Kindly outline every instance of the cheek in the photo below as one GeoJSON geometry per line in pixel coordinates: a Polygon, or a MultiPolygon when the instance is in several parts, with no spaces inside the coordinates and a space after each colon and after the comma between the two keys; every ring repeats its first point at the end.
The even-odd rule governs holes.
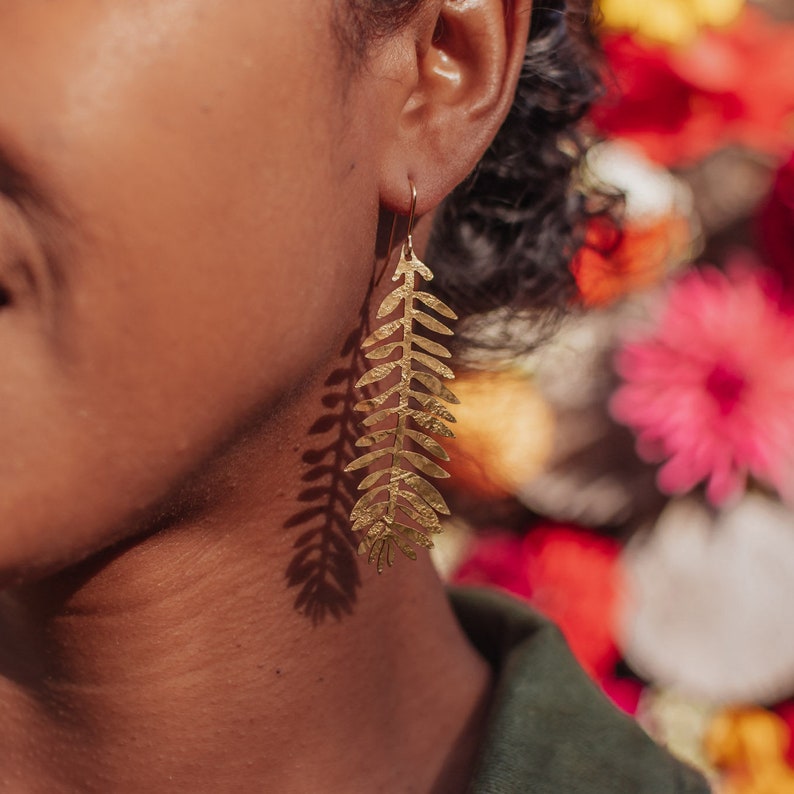
{"type": "MultiPolygon", "coordinates": [[[[329,41],[307,42],[307,19],[279,18],[281,35],[269,43],[250,35],[258,4],[240,1],[242,11],[226,18],[215,3],[195,3],[205,11],[199,23],[166,25],[160,40],[131,38],[130,27],[113,27],[106,17],[82,19],[77,34],[41,43],[48,54],[27,74],[28,85],[0,76],[0,105],[18,108],[0,121],[30,152],[50,188],[69,209],[60,254],[66,272],[57,310],[43,322],[24,322],[21,313],[0,315],[2,343],[11,349],[0,404],[0,577],[30,566],[56,565],[112,541],[128,519],[160,500],[253,415],[265,415],[282,396],[323,366],[356,318],[364,292],[377,211],[363,134],[340,137],[337,120],[338,86],[321,78],[336,65],[318,63],[317,52],[329,51],[329,41]],[[255,78],[274,73],[280,64],[279,80],[255,78]],[[368,229],[352,227],[351,216],[368,229]]],[[[64,11],[57,32],[72,18],[64,11]]]]}

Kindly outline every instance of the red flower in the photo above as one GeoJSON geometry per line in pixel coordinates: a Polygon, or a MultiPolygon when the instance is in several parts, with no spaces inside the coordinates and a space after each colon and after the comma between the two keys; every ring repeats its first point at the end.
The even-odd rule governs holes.
{"type": "Polygon", "coordinates": [[[729,143],[738,143],[782,156],[794,144],[794,79],[794,26],[775,23],[757,9],[747,8],[736,23],[723,31],[703,30],[691,47],[680,50],[640,43],[628,35],[607,36],[604,45],[615,84],[607,99],[594,109],[592,117],[597,127],[608,135],[628,138],[639,144],[651,158],[667,165],[697,160],[719,147],[729,143]]]}
{"type": "Polygon", "coordinates": [[[636,715],[639,708],[640,700],[644,690],[644,686],[639,680],[631,678],[619,678],[612,676],[608,676],[599,682],[604,692],[614,704],[624,712],[630,715],[636,715]]]}
{"type": "Polygon", "coordinates": [[[453,578],[456,583],[495,585],[525,599],[560,626],[574,653],[585,669],[599,680],[609,674],[619,656],[613,638],[613,625],[621,591],[618,556],[620,547],[616,542],[573,525],[549,524],[531,530],[522,540],[500,532],[484,537],[476,543],[470,556],[453,578]]]}
{"type": "Polygon", "coordinates": [[[794,290],[794,152],[787,163],[778,171],[772,191],[760,214],[759,221],[759,231],[761,238],[761,244],[771,265],[777,269],[789,290],[794,290]]]}
{"type": "Polygon", "coordinates": [[[496,531],[490,534],[485,534],[475,544],[470,554],[457,570],[453,577],[455,583],[472,585],[493,586],[526,600],[531,600],[531,590],[523,558],[523,539],[510,533],[496,531]]]}
{"type": "MultiPolygon", "coordinates": [[[[789,700],[775,707],[774,711],[785,722],[789,729],[790,736],[794,737],[794,700],[789,700]]],[[[789,741],[787,748],[787,753],[786,757],[790,766],[794,769],[794,741],[789,741]]]]}

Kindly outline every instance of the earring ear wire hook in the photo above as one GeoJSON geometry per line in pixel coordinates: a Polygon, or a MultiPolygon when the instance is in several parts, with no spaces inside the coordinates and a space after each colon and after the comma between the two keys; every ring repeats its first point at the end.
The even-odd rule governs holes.
{"type": "MultiPolygon", "coordinates": [[[[411,201],[409,213],[407,237],[403,247],[406,258],[410,261],[413,256],[413,247],[412,234],[415,218],[417,198],[417,192],[416,187],[413,181],[409,179],[409,183],[411,191],[411,201]]],[[[394,243],[398,218],[398,213],[393,213],[393,222],[392,222],[386,256],[383,266],[375,281],[375,285],[379,284],[390,263],[392,247],[394,243]]]]}
{"type": "Polygon", "coordinates": [[[406,259],[411,260],[413,255],[413,246],[412,235],[416,211],[417,195],[416,187],[413,181],[409,179],[409,181],[411,192],[411,201],[408,224],[407,236],[404,247],[404,252],[406,259]]]}

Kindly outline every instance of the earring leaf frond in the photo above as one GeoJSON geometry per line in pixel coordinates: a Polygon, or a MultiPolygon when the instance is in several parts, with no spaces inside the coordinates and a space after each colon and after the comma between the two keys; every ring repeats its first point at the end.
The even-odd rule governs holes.
{"type": "Polygon", "coordinates": [[[370,360],[379,360],[387,357],[397,350],[397,349],[402,347],[403,343],[401,342],[393,342],[374,348],[366,353],[365,357],[370,360]]]}
{"type": "Polygon", "coordinates": [[[455,320],[458,318],[454,311],[442,301],[435,296],[429,293],[421,291],[416,291],[413,297],[438,313],[450,319],[455,320]]]}
{"type": "Polygon", "coordinates": [[[451,336],[453,335],[453,331],[447,326],[431,316],[423,312],[416,310],[413,319],[435,333],[451,336]]]}
{"type": "Polygon", "coordinates": [[[414,340],[417,346],[434,356],[444,358],[451,358],[451,353],[445,346],[417,335],[414,340]]]}
{"type": "Polygon", "coordinates": [[[459,404],[459,400],[444,384],[441,380],[434,375],[424,372],[414,372],[412,377],[420,383],[431,393],[441,398],[447,402],[453,404],[459,404]]]}
{"type": "Polygon", "coordinates": [[[450,368],[445,364],[439,361],[435,358],[425,353],[417,352],[412,352],[410,357],[423,364],[428,368],[443,378],[448,379],[454,379],[454,374],[450,368]]]}
{"type": "Polygon", "coordinates": [[[389,362],[375,367],[363,375],[356,384],[357,388],[372,384],[385,378],[395,369],[399,366],[399,362],[389,362]]]}
{"type": "Polygon", "coordinates": [[[378,342],[389,338],[401,327],[402,323],[400,320],[397,320],[382,326],[365,339],[361,346],[363,348],[367,348],[378,342]]]}
{"type": "Polygon", "coordinates": [[[428,433],[447,438],[455,437],[447,425],[456,421],[444,403],[456,404],[459,400],[442,381],[454,379],[453,370],[438,359],[448,359],[452,355],[445,346],[415,331],[415,324],[438,335],[450,336],[454,333],[445,323],[424,311],[429,310],[448,320],[457,319],[455,313],[442,301],[430,293],[416,288],[418,280],[430,281],[434,274],[415,256],[409,245],[403,249],[392,280],[403,281],[382,300],[377,313],[379,319],[388,318],[400,310],[400,316],[385,323],[367,337],[362,346],[369,361],[380,361],[359,379],[358,388],[373,386],[400,376],[379,394],[360,401],[355,409],[368,414],[360,424],[369,430],[355,443],[358,447],[371,449],[346,466],[348,472],[360,471],[376,464],[381,467],[365,476],[358,488],[364,492],[351,511],[352,531],[364,534],[359,549],[380,572],[394,564],[397,550],[411,559],[416,559],[415,547],[433,548],[432,535],[443,531],[438,514],[449,515],[449,509],[441,494],[426,478],[445,478],[449,474],[431,458],[448,461],[449,457],[441,445],[428,433]]]}
{"type": "Polygon", "coordinates": [[[414,430],[406,429],[406,435],[426,450],[443,461],[449,461],[449,456],[441,445],[429,436],[424,433],[414,430]]]}

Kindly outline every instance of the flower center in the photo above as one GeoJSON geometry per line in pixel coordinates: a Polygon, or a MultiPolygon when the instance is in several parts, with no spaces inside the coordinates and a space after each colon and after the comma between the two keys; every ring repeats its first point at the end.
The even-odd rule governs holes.
{"type": "Polygon", "coordinates": [[[716,401],[723,416],[731,413],[739,401],[747,385],[744,377],[724,364],[720,363],[713,368],[707,379],[705,386],[707,391],[716,401]]]}

